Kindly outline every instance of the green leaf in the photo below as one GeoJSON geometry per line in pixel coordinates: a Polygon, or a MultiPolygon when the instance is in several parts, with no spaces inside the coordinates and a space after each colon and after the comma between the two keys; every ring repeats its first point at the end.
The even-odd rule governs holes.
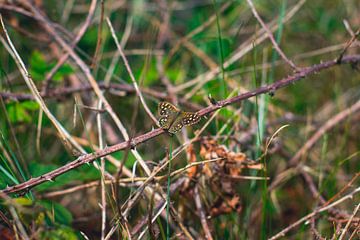
{"type": "MultiPolygon", "coordinates": [[[[65,64],[61,66],[53,77],[53,80],[56,82],[61,82],[64,78],[65,77],[73,73],[74,73],[74,71],[70,65],[65,64]]],[[[54,65],[55,67],[55,64],[51,64],[54,65]]]]}
{"type": "Polygon", "coordinates": [[[37,102],[33,101],[26,101],[24,102],[23,102],[20,104],[24,109],[34,111],[39,109],[39,104],[37,102]]]}
{"type": "Polygon", "coordinates": [[[18,204],[22,206],[30,206],[34,203],[33,202],[31,199],[23,197],[18,197],[20,198],[14,198],[13,200],[18,204]]]}
{"type": "Polygon", "coordinates": [[[48,239],[55,240],[75,240],[80,239],[82,238],[78,238],[75,231],[71,228],[66,226],[60,226],[55,229],[49,229],[45,231],[42,231],[41,234],[40,239],[45,240],[50,240],[48,239]]]}
{"type": "Polygon", "coordinates": [[[42,53],[38,52],[39,51],[34,51],[31,56],[30,59],[30,64],[29,71],[32,77],[35,81],[43,80],[45,77],[46,72],[51,69],[51,68],[48,63],[48,62],[45,61],[45,58],[42,53]]]}
{"type": "Polygon", "coordinates": [[[33,118],[32,117],[30,113],[34,111],[39,109],[39,105],[36,102],[32,101],[26,101],[20,103],[18,102],[7,104],[6,108],[7,108],[9,118],[11,123],[24,122],[31,122],[33,118]]]}
{"type": "MultiPolygon", "coordinates": [[[[55,61],[50,62],[46,61],[45,57],[40,52],[36,51],[34,51],[31,56],[30,60],[30,64],[29,71],[32,77],[35,81],[41,81],[45,79],[47,73],[51,71],[52,68],[56,65],[55,61]]],[[[64,64],[57,70],[57,71],[53,77],[52,79],[57,82],[63,81],[64,77],[65,77],[73,73],[74,72],[70,65],[64,64]]]]}

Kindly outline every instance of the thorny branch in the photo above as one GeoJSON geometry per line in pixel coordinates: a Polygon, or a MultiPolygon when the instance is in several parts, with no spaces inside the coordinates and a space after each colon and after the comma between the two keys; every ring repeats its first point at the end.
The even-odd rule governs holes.
{"type": "MultiPolygon", "coordinates": [[[[52,181],[57,177],[67,172],[84,164],[89,163],[99,158],[121,150],[125,149],[130,145],[133,149],[138,145],[158,136],[166,132],[162,129],[158,128],[154,130],[131,139],[109,147],[105,149],[96,151],[92,153],[83,155],[71,162],[59,168],[38,177],[32,178],[25,182],[3,189],[0,193],[20,193],[28,190],[47,181],[52,181]]],[[[301,71],[280,80],[272,84],[260,87],[256,89],[231,98],[219,101],[215,104],[202,109],[197,113],[201,116],[211,113],[226,106],[230,105],[261,94],[268,93],[272,94],[277,90],[293,83],[306,77],[340,64],[356,64],[360,62],[360,55],[352,55],[348,56],[344,56],[339,64],[335,59],[305,68],[301,69],[301,71]]]]}

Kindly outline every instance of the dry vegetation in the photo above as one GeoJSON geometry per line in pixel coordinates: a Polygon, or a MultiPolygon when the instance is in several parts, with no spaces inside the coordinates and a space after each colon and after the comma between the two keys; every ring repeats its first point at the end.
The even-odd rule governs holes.
{"type": "Polygon", "coordinates": [[[84,0],[78,1],[0,0],[0,81],[0,239],[356,239],[360,239],[360,162],[360,64],[359,46],[360,6],[357,0],[337,1],[276,0],[272,1],[232,0],[84,0]],[[159,116],[183,125],[202,117],[199,122],[175,132],[175,125],[158,124],[159,116]],[[180,109],[172,108],[158,115],[159,102],[169,102],[180,109]]]}

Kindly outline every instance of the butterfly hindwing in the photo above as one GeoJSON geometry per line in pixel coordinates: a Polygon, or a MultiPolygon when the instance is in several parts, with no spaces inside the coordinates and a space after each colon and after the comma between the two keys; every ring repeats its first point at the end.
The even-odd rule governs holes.
{"type": "Polygon", "coordinates": [[[167,116],[163,116],[165,117],[161,117],[159,120],[159,124],[161,128],[165,129],[169,129],[171,125],[171,123],[173,120],[167,116]]]}
{"type": "Polygon", "coordinates": [[[170,128],[168,130],[169,133],[174,134],[180,130],[181,130],[181,129],[184,125],[183,126],[182,120],[179,116],[172,124],[170,128]]]}

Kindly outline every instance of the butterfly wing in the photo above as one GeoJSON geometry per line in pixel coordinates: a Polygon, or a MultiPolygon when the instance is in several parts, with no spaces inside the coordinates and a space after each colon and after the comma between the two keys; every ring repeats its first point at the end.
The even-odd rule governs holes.
{"type": "Polygon", "coordinates": [[[196,124],[200,121],[201,117],[196,113],[190,112],[183,112],[180,114],[181,120],[182,118],[182,123],[184,126],[188,126],[196,124]]]}
{"type": "Polygon", "coordinates": [[[165,116],[163,118],[162,116],[159,120],[159,123],[160,127],[166,130],[170,128],[172,122],[174,121],[175,117],[169,117],[165,116]]]}
{"type": "Polygon", "coordinates": [[[197,113],[187,112],[181,112],[179,115],[168,130],[169,132],[174,134],[175,133],[179,131],[183,126],[189,126],[195,124],[199,122],[201,118],[197,113]]]}
{"type": "Polygon", "coordinates": [[[172,104],[168,102],[160,102],[158,105],[158,114],[161,116],[167,115],[171,114],[175,112],[175,113],[179,113],[180,111],[181,110],[177,108],[177,107],[172,104]]]}
{"type": "Polygon", "coordinates": [[[173,124],[175,120],[180,112],[180,110],[176,107],[170,103],[166,102],[160,102],[158,106],[158,112],[161,117],[160,116],[159,123],[160,127],[166,130],[170,128],[173,124]]]}
{"type": "Polygon", "coordinates": [[[178,116],[175,120],[171,125],[169,129],[168,130],[169,133],[174,134],[180,130],[182,130],[180,129],[184,126],[181,118],[181,113],[179,117],[178,116]]]}

